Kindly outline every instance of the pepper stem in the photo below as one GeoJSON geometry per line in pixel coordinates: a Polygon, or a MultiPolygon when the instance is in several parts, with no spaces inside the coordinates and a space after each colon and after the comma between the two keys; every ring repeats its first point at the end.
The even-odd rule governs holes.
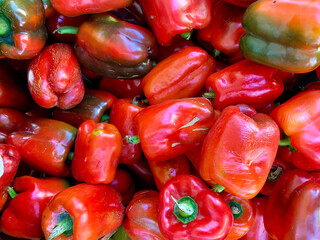
{"type": "Polygon", "coordinates": [[[8,191],[7,189],[8,193],[12,199],[18,195],[14,189],[15,188],[9,187],[8,186],[8,191]]]}
{"type": "Polygon", "coordinates": [[[73,220],[69,213],[67,212],[63,212],[65,213],[60,214],[58,218],[58,223],[53,229],[48,239],[49,240],[53,239],[62,234],[63,234],[67,237],[73,234],[73,220]]]}
{"type": "Polygon", "coordinates": [[[110,117],[108,114],[104,114],[102,117],[100,122],[107,122],[108,124],[110,117]]]}
{"type": "Polygon", "coordinates": [[[124,229],[123,225],[121,225],[110,239],[111,240],[130,240],[130,239],[126,233],[124,229]]]}
{"type": "Polygon", "coordinates": [[[183,197],[178,200],[176,200],[172,195],[171,197],[175,203],[174,210],[174,214],[177,218],[180,221],[185,224],[190,222],[196,219],[198,211],[198,206],[197,204],[191,197],[187,196],[183,197]]]}
{"type": "Polygon", "coordinates": [[[218,193],[222,193],[220,192],[224,191],[225,187],[223,187],[223,186],[219,184],[215,184],[212,188],[213,191],[218,193]]]}
{"type": "Polygon", "coordinates": [[[129,135],[125,136],[125,141],[126,139],[127,143],[132,144],[139,144],[140,142],[139,136],[138,135],[134,136],[130,136],[129,135]]]}
{"type": "Polygon", "coordinates": [[[214,101],[215,97],[215,93],[212,91],[204,93],[203,94],[202,96],[209,99],[213,99],[214,101]]]}
{"type": "Polygon", "coordinates": [[[240,217],[243,213],[243,208],[242,210],[241,204],[236,201],[232,200],[233,201],[228,202],[228,204],[232,212],[234,219],[236,219],[240,217]]]}
{"type": "Polygon", "coordinates": [[[214,49],[213,52],[213,57],[215,58],[221,54],[221,51],[220,51],[216,49],[214,49]]]}
{"type": "Polygon", "coordinates": [[[282,174],[283,173],[283,169],[279,166],[272,166],[272,167],[268,175],[267,180],[271,182],[275,182],[282,174]]]}
{"type": "Polygon", "coordinates": [[[190,33],[192,32],[187,32],[180,34],[181,37],[187,40],[190,40],[192,34],[190,33]]]}
{"type": "Polygon", "coordinates": [[[279,140],[279,146],[284,146],[288,147],[290,151],[294,151],[298,152],[298,150],[294,148],[291,144],[290,139],[291,138],[287,136],[286,138],[282,139],[279,140]]]}
{"type": "Polygon", "coordinates": [[[53,31],[53,35],[54,34],[57,32],[59,34],[71,34],[76,35],[78,31],[78,27],[68,26],[63,26],[53,31]]]}
{"type": "Polygon", "coordinates": [[[0,15],[0,37],[4,37],[8,36],[11,32],[11,24],[9,20],[5,15],[1,14],[0,15]]]}

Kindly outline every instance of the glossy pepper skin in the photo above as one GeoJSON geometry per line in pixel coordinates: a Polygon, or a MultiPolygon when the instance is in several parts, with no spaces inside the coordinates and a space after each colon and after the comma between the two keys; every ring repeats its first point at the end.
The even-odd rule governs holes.
{"type": "Polygon", "coordinates": [[[202,146],[200,169],[200,175],[206,181],[213,181],[225,187],[228,192],[245,199],[249,199],[255,197],[259,192],[263,186],[266,180],[277,152],[280,136],[280,132],[276,123],[267,114],[258,113],[253,109],[243,109],[238,106],[229,106],[223,110],[221,114],[207,135],[202,146]]]}
{"type": "Polygon", "coordinates": [[[307,239],[316,239],[320,234],[320,227],[318,223],[320,204],[320,186],[319,179],[316,180],[311,174],[300,170],[290,170],[283,174],[276,185],[269,199],[264,215],[264,223],[267,231],[272,239],[286,240],[307,239]]]}
{"type": "Polygon", "coordinates": [[[247,33],[240,39],[240,49],[243,55],[247,58],[260,63],[278,68],[285,71],[299,73],[310,72],[315,69],[320,65],[320,17],[319,19],[320,9],[319,2],[314,0],[298,1],[287,0],[283,1],[274,1],[265,0],[261,1],[257,1],[248,7],[243,17],[242,24],[247,33]]]}
{"type": "Polygon", "coordinates": [[[208,25],[211,19],[211,0],[201,0],[193,2],[189,1],[187,2],[180,0],[151,0],[140,0],[141,5],[143,10],[146,15],[149,24],[155,36],[158,43],[163,46],[167,46],[171,45],[174,41],[173,39],[176,35],[185,33],[190,32],[194,29],[200,29],[208,25]]]}
{"type": "Polygon", "coordinates": [[[116,9],[123,8],[129,6],[132,2],[132,0],[117,0],[119,1],[105,0],[70,0],[65,1],[63,0],[50,0],[53,7],[60,13],[64,15],[69,17],[73,17],[86,14],[93,14],[105,12],[110,11],[116,9]]]}
{"type": "Polygon", "coordinates": [[[75,48],[75,52],[80,63],[90,70],[100,75],[112,78],[138,78],[143,76],[152,68],[152,62],[150,59],[156,52],[155,39],[150,31],[140,26],[123,21],[107,13],[90,16],[92,18],[84,23],[78,28],[77,37],[75,48]]]}
{"type": "Polygon", "coordinates": [[[319,151],[320,141],[318,137],[320,133],[319,132],[320,111],[318,107],[320,103],[320,96],[319,98],[320,90],[318,89],[312,89],[299,93],[273,110],[270,115],[289,138],[292,146],[305,157],[300,159],[304,162],[302,164],[310,171],[320,169],[320,156],[319,151]]]}
{"type": "Polygon", "coordinates": [[[116,97],[110,93],[102,90],[86,89],[84,97],[80,104],[73,108],[68,110],[58,109],[57,108],[53,109],[52,114],[53,118],[67,123],[73,126],[79,128],[80,124],[87,120],[92,120],[96,122],[100,122],[104,114],[113,104],[116,100],[116,97]]]}
{"type": "Polygon", "coordinates": [[[71,168],[73,177],[79,181],[83,181],[89,184],[108,184],[114,179],[119,161],[122,148],[122,138],[120,133],[114,125],[106,123],[97,123],[92,120],[87,120],[81,124],[78,130],[77,138],[75,144],[75,150],[73,155],[71,168]]]}
{"type": "Polygon", "coordinates": [[[30,59],[38,55],[45,45],[47,38],[47,33],[44,26],[45,18],[45,14],[43,4],[41,0],[3,0],[0,4],[0,12],[1,16],[0,19],[1,23],[0,34],[1,39],[0,42],[0,58],[26,59],[30,59]]]}
{"type": "Polygon", "coordinates": [[[136,193],[135,194],[126,209],[126,217],[123,224],[124,229],[128,236],[132,240],[167,240],[162,234],[159,229],[158,220],[159,197],[159,193],[153,190],[143,190],[136,193]]]}
{"type": "Polygon", "coordinates": [[[20,151],[22,160],[37,170],[39,170],[54,176],[69,176],[69,169],[65,162],[72,146],[73,146],[76,137],[77,129],[66,123],[56,120],[41,118],[31,118],[26,120],[18,126],[18,130],[8,135],[5,143],[13,145],[20,151]]]}
{"type": "Polygon", "coordinates": [[[160,193],[159,212],[159,219],[158,217],[160,232],[169,240],[183,240],[190,239],[198,240],[203,239],[214,240],[219,239],[223,240],[227,236],[231,229],[233,222],[233,217],[230,209],[226,202],[217,194],[206,186],[203,181],[193,175],[183,174],[184,175],[179,175],[165,184],[160,193]],[[181,222],[174,213],[174,209],[179,207],[176,204],[174,199],[179,202],[180,199],[189,196],[197,205],[197,210],[193,209],[196,216],[194,220],[186,223],[181,222]]]}
{"type": "Polygon", "coordinates": [[[63,109],[70,109],[76,106],[82,101],[84,94],[84,86],[81,74],[80,66],[70,46],[64,43],[55,43],[45,48],[38,57],[31,62],[28,69],[28,84],[29,90],[33,98],[38,105],[45,108],[50,108],[57,107],[63,109]]]}
{"type": "Polygon", "coordinates": [[[257,0],[222,0],[224,1],[232,4],[238,6],[246,8],[251,4],[257,0]]]}
{"type": "Polygon", "coordinates": [[[61,214],[68,214],[71,216],[73,228],[69,237],[66,237],[64,233],[53,239],[56,240],[68,239],[89,240],[96,240],[114,231],[118,227],[120,226],[124,218],[124,207],[123,207],[120,193],[112,187],[108,185],[100,185],[78,184],[63,191],[56,195],[43,211],[41,226],[47,240],[59,221],[59,215],[61,219],[61,214]]]}
{"type": "Polygon", "coordinates": [[[41,226],[42,212],[51,199],[57,194],[68,187],[69,187],[69,183],[65,180],[60,178],[46,178],[40,179],[29,176],[23,176],[15,179],[13,185],[14,190],[19,194],[13,198],[8,208],[6,208],[2,215],[0,225],[1,223],[1,230],[6,234],[14,237],[30,239],[43,237],[41,226]]]}
{"type": "Polygon", "coordinates": [[[113,125],[118,128],[123,140],[122,149],[120,157],[120,163],[129,164],[135,163],[141,158],[142,152],[141,145],[139,141],[135,141],[134,138],[138,135],[138,131],[134,123],[134,118],[137,114],[139,112],[143,109],[142,105],[139,106],[139,102],[134,99],[127,98],[125,99],[119,99],[114,103],[110,112],[110,116],[109,123],[113,125]]]}
{"type": "Polygon", "coordinates": [[[214,72],[215,66],[215,61],[208,53],[199,47],[188,47],[170,56],[156,65],[143,79],[142,86],[146,97],[151,105],[157,104],[170,99],[177,99],[182,98],[195,97],[196,95],[205,85],[206,80],[210,74],[214,72]]]}
{"type": "Polygon", "coordinates": [[[206,28],[200,29],[197,33],[197,38],[202,40],[206,42],[210,42],[213,47],[218,50],[225,54],[229,57],[229,62],[236,62],[242,59],[243,57],[239,49],[239,42],[240,38],[245,32],[242,26],[241,22],[245,9],[241,7],[235,6],[224,1],[219,1],[213,5],[212,10],[212,18],[210,23],[206,28]]]}
{"type": "Polygon", "coordinates": [[[200,97],[198,98],[189,98],[168,100],[158,104],[147,107],[138,113],[135,118],[135,123],[138,129],[138,134],[141,144],[142,149],[146,157],[150,161],[162,161],[171,159],[184,153],[201,144],[206,135],[216,119],[220,112],[217,110],[213,109],[211,102],[205,98],[200,97]]]}
{"type": "Polygon", "coordinates": [[[278,75],[278,70],[249,60],[243,60],[210,75],[206,81],[207,88],[214,93],[214,107],[221,110],[230,105],[237,104],[246,104],[256,109],[262,108],[273,102],[275,100],[281,95],[284,90],[283,83],[278,75]]]}

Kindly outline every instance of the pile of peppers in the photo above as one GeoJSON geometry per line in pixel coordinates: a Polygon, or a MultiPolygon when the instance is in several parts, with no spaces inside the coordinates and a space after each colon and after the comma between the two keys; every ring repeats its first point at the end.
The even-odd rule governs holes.
{"type": "Polygon", "coordinates": [[[14,0],[0,0],[0,240],[40,239],[45,240],[285,240],[320,240],[320,0],[14,0]]]}

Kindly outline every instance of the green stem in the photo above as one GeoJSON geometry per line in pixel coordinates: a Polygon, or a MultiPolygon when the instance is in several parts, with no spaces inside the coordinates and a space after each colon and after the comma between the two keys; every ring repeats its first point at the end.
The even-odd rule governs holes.
{"type": "Polygon", "coordinates": [[[215,184],[212,188],[212,190],[218,193],[222,193],[220,192],[224,191],[225,187],[221,186],[223,185],[215,184]]]}
{"type": "Polygon", "coordinates": [[[74,154],[74,152],[69,152],[67,159],[70,161],[72,161],[74,154]]]}
{"type": "Polygon", "coordinates": [[[141,99],[140,101],[145,104],[148,104],[149,103],[148,99],[141,99]]]}
{"type": "Polygon", "coordinates": [[[298,150],[294,148],[291,144],[290,139],[291,138],[287,136],[286,138],[282,139],[279,140],[279,146],[284,146],[288,147],[290,151],[293,151],[298,152],[298,150]]]}
{"type": "Polygon", "coordinates": [[[214,58],[215,58],[221,54],[221,51],[220,51],[216,49],[213,50],[214,58]]]}
{"type": "Polygon", "coordinates": [[[137,100],[138,96],[135,96],[133,99],[132,104],[138,106],[139,104],[137,100]]]}
{"type": "Polygon", "coordinates": [[[196,219],[198,211],[198,206],[197,204],[191,197],[187,196],[183,197],[178,200],[176,200],[172,195],[171,197],[175,203],[174,210],[174,214],[177,218],[180,221],[185,224],[190,222],[196,219]]]}
{"type": "Polygon", "coordinates": [[[130,136],[129,135],[125,136],[125,141],[126,139],[127,143],[132,144],[139,144],[140,142],[139,136],[138,135],[134,136],[130,136]]]}
{"type": "Polygon", "coordinates": [[[207,92],[202,95],[204,97],[209,99],[213,99],[214,101],[215,97],[215,93],[212,91],[208,92],[207,92]]]}
{"type": "Polygon", "coordinates": [[[116,232],[110,239],[111,240],[130,240],[130,239],[126,233],[124,229],[123,225],[121,225],[116,232]]]}
{"type": "Polygon", "coordinates": [[[9,187],[8,186],[8,191],[7,189],[8,193],[12,199],[18,195],[14,189],[15,188],[9,187]]]}
{"type": "Polygon", "coordinates": [[[181,37],[187,40],[190,40],[192,34],[190,33],[192,32],[187,32],[180,34],[181,37]]]}
{"type": "Polygon", "coordinates": [[[102,117],[100,122],[107,122],[108,124],[110,117],[108,114],[104,114],[102,117]]]}
{"type": "Polygon", "coordinates": [[[53,34],[57,32],[57,33],[62,34],[71,34],[76,35],[78,31],[78,27],[68,26],[63,26],[53,31],[53,34]]]}
{"type": "Polygon", "coordinates": [[[228,202],[228,204],[232,212],[234,219],[236,219],[240,217],[243,213],[243,208],[242,210],[241,204],[233,200],[233,201],[228,202]]]}
{"type": "Polygon", "coordinates": [[[5,15],[1,14],[0,15],[0,37],[5,37],[9,35],[12,31],[11,26],[11,24],[9,20],[5,15]]]}
{"type": "Polygon", "coordinates": [[[63,212],[65,213],[60,214],[58,218],[58,223],[53,229],[48,239],[49,240],[53,239],[62,234],[63,234],[67,237],[73,234],[73,220],[69,213],[67,212],[63,212]]]}

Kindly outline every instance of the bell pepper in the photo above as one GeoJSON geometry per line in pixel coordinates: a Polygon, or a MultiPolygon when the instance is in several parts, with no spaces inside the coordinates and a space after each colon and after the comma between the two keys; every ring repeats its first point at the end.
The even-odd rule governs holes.
{"type": "Polygon", "coordinates": [[[304,166],[309,171],[320,169],[320,155],[319,151],[320,147],[319,131],[320,111],[318,107],[320,103],[320,89],[311,89],[306,91],[299,93],[273,110],[270,115],[289,138],[284,139],[279,143],[282,145],[291,144],[299,153],[303,155],[302,161],[300,165],[304,166]]]}
{"type": "Polygon", "coordinates": [[[265,228],[263,218],[266,206],[268,201],[268,197],[257,197],[259,198],[254,198],[251,200],[256,211],[255,218],[253,223],[250,228],[248,232],[244,237],[240,238],[240,240],[273,240],[269,237],[268,233],[265,228]]]}
{"type": "Polygon", "coordinates": [[[38,55],[46,43],[47,37],[46,27],[44,27],[45,15],[42,0],[2,0],[0,4],[0,21],[1,25],[0,30],[0,58],[26,59],[30,59],[38,55]]]}
{"type": "Polygon", "coordinates": [[[190,163],[187,158],[183,155],[164,161],[149,161],[149,165],[154,177],[157,188],[160,192],[165,183],[167,182],[178,175],[183,174],[191,174],[191,168],[190,163]]]}
{"type": "Polygon", "coordinates": [[[288,239],[292,240],[303,239],[317,239],[320,235],[320,227],[318,223],[319,218],[320,200],[320,182],[315,180],[315,178],[309,173],[299,170],[289,170],[281,176],[269,198],[269,200],[264,213],[264,223],[268,233],[272,239],[288,239]]]}
{"type": "Polygon", "coordinates": [[[52,117],[58,120],[63,121],[73,126],[79,128],[80,124],[87,120],[92,120],[96,122],[100,122],[103,117],[104,113],[110,108],[116,100],[115,96],[107,92],[102,90],[86,89],[84,97],[80,104],[73,108],[68,110],[64,110],[55,108],[52,112],[52,117]]]}
{"type": "Polygon", "coordinates": [[[141,190],[143,191],[136,192],[126,209],[126,217],[123,223],[124,229],[130,239],[139,240],[167,240],[162,234],[159,229],[158,220],[159,197],[159,193],[153,190],[141,190]]]}
{"type": "Polygon", "coordinates": [[[197,38],[207,42],[210,42],[215,49],[227,55],[229,59],[229,62],[236,62],[242,59],[243,57],[239,49],[239,42],[240,38],[245,32],[242,26],[241,22],[245,9],[228,3],[224,1],[219,1],[213,5],[212,10],[212,16],[210,24],[206,28],[200,29],[197,33],[197,38]]]}
{"type": "Polygon", "coordinates": [[[66,189],[55,196],[46,207],[43,211],[41,225],[46,239],[49,240],[75,239],[80,240],[96,240],[106,235],[111,233],[115,230],[122,224],[124,217],[124,208],[122,204],[120,193],[112,187],[108,185],[101,185],[79,184],[66,189]]]}
{"type": "Polygon", "coordinates": [[[232,4],[238,6],[246,8],[251,4],[256,1],[258,0],[222,0],[224,1],[232,4]]]}
{"type": "Polygon", "coordinates": [[[116,97],[121,98],[127,98],[142,97],[144,93],[143,94],[143,89],[141,85],[142,81],[142,78],[134,79],[115,79],[104,77],[100,81],[99,85],[99,89],[102,90],[109,92],[115,95],[116,97]]]}
{"type": "Polygon", "coordinates": [[[150,58],[156,54],[156,50],[155,39],[150,31],[140,26],[123,21],[115,17],[108,13],[92,15],[91,18],[80,25],[79,29],[64,27],[57,29],[60,34],[75,32],[77,35],[75,47],[75,51],[78,61],[84,66],[90,70],[102,76],[106,76],[112,78],[138,78],[143,76],[152,68],[152,62],[150,58]]]}
{"type": "Polygon", "coordinates": [[[220,111],[213,109],[211,102],[205,98],[200,97],[196,98],[189,98],[168,100],[158,104],[147,107],[138,113],[135,118],[135,123],[137,127],[142,149],[146,157],[150,161],[161,161],[168,160],[183,154],[195,147],[201,144],[220,112],[220,111]]]}
{"type": "Polygon", "coordinates": [[[282,93],[284,89],[283,83],[277,74],[279,70],[247,60],[243,60],[237,63],[236,63],[210,75],[206,82],[207,88],[211,93],[208,95],[213,95],[214,101],[214,107],[221,110],[230,105],[243,103],[251,106],[256,109],[264,107],[276,100],[282,93]]]}
{"type": "Polygon", "coordinates": [[[71,148],[73,145],[76,137],[77,129],[66,123],[59,121],[50,119],[38,118],[29,118],[18,126],[18,131],[9,134],[6,139],[6,143],[13,145],[20,151],[22,160],[31,166],[36,170],[42,171],[53,176],[68,176],[70,171],[66,164],[66,160],[71,148]]]}
{"type": "Polygon", "coordinates": [[[47,22],[47,19],[52,17],[53,16],[57,13],[55,9],[53,7],[50,0],[42,0],[43,5],[45,12],[45,17],[47,22]]]}
{"type": "Polygon", "coordinates": [[[233,222],[233,216],[227,203],[216,193],[210,189],[198,178],[192,175],[184,174],[177,176],[166,183],[160,192],[159,213],[159,228],[163,235],[170,240],[184,240],[188,239],[197,240],[223,240],[227,236],[231,229],[233,222]]]}
{"type": "Polygon", "coordinates": [[[129,172],[123,169],[119,168],[118,168],[116,172],[115,176],[111,183],[109,185],[113,187],[121,194],[123,203],[125,206],[130,202],[135,192],[135,184],[134,180],[131,176],[129,172]]]}
{"type": "Polygon", "coordinates": [[[57,107],[63,109],[69,109],[74,107],[80,103],[84,95],[84,85],[82,79],[80,66],[70,46],[64,43],[55,43],[45,48],[37,58],[30,63],[28,71],[28,84],[29,90],[33,98],[38,105],[45,108],[50,108],[57,107]]]}
{"type": "Polygon", "coordinates": [[[122,148],[122,138],[120,133],[114,125],[102,122],[101,123],[97,123],[92,120],[87,120],[80,125],[75,144],[75,148],[71,166],[73,176],[76,180],[85,182],[89,184],[108,184],[114,179],[119,161],[122,148]]]}
{"type": "Polygon", "coordinates": [[[320,21],[319,17],[320,11],[319,2],[314,0],[304,0],[292,1],[288,0],[282,1],[278,1],[260,0],[250,5],[247,9],[242,20],[242,25],[246,32],[242,37],[240,41],[240,50],[245,57],[254,61],[286,71],[290,72],[299,73],[310,72],[315,69],[320,65],[320,21]]]}
{"type": "Polygon", "coordinates": [[[144,12],[147,18],[149,24],[155,36],[158,43],[163,46],[168,46],[172,44],[176,35],[183,34],[190,36],[193,29],[200,29],[208,25],[211,19],[211,10],[212,0],[200,0],[192,2],[188,0],[188,2],[180,0],[140,0],[141,5],[144,12]]]}
{"type": "Polygon", "coordinates": [[[255,206],[253,204],[251,199],[243,199],[230,193],[223,191],[220,195],[227,203],[229,206],[233,215],[234,220],[233,223],[231,230],[225,240],[236,240],[240,238],[246,234],[250,229],[253,223],[254,223],[256,212],[255,206]]]}
{"type": "Polygon", "coordinates": [[[224,109],[219,117],[210,130],[203,143],[202,148],[200,167],[200,175],[206,181],[210,180],[224,187],[228,192],[245,199],[249,199],[255,197],[259,192],[263,186],[267,178],[273,162],[276,156],[280,135],[279,126],[267,115],[262,113],[258,113],[253,109],[236,106],[229,106],[224,109]]]}
{"type": "Polygon", "coordinates": [[[20,78],[19,80],[18,76],[10,66],[4,62],[0,62],[0,107],[11,108],[13,108],[22,111],[26,111],[30,109],[31,105],[32,98],[30,96],[23,88],[19,83],[20,78]]]}
{"type": "Polygon", "coordinates": [[[132,0],[119,0],[115,1],[109,0],[74,0],[50,0],[53,7],[60,13],[64,15],[69,17],[73,17],[86,14],[92,14],[101,13],[121,8],[128,6],[132,3],[132,0]]]}
{"type": "Polygon", "coordinates": [[[29,176],[23,176],[15,179],[13,185],[13,189],[9,189],[9,193],[14,194],[9,206],[5,210],[2,215],[0,223],[1,229],[5,234],[18,238],[34,239],[43,237],[41,226],[42,212],[51,199],[57,194],[68,187],[69,187],[69,183],[66,180],[58,178],[46,178],[40,179],[29,176]]]}
{"type": "Polygon", "coordinates": [[[206,80],[210,74],[214,72],[215,66],[215,61],[208,53],[199,47],[188,47],[170,56],[156,65],[143,79],[142,86],[146,97],[151,105],[157,104],[169,99],[177,99],[182,98],[195,97],[196,95],[205,85],[206,80]]]}
{"type": "Polygon", "coordinates": [[[0,143],[4,143],[7,135],[11,133],[12,132],[16,131],[19,124],[28,118],[29,117],[25,114],[21,112],[14,109],[8,108],[0,108],[0,143]]]}

